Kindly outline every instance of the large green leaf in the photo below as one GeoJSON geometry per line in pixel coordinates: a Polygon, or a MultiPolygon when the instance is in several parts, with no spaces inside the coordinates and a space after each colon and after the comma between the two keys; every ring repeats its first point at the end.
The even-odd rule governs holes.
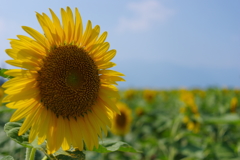
{"type": "Polygon", "coordinates": [[[139,151],[135,150],[135,149],[125,142],[120,142],[122,141],[115,142],[111,140],[105,140],[101,142],[100,141],[99,147],[97,150],[96,147],[93,151],[100,153],[104,153],[118,151],[126,152],[139,153],[139,151]]]}
{"type": "Polygon", "coordinates": [[[32,146],[33,145],[29,144],[28,140],[28,136],[29,132],[27,132],[24,134],[20,136],[19,137],[18,132],[22,124],[23,123],[17,122],[10,122],[6,123],[4,127],[4,131],[5,131],[8,137],[9,137],[16,142],[21,145],[25,147],[27,147],[31,148],[32,146]]]}

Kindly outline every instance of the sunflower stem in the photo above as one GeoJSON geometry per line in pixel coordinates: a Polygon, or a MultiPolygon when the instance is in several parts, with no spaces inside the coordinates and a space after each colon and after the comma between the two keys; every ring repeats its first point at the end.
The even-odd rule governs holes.
{"type": "Polygon", "coordinates": [[[35,148],[26,148],[26,151],[25,160],[34,160],[35,156],[36,150],[35,148]]]}
{"type": "Polygon", "coordinates": [[[36,150],[35,148],[32,148],[30,154],[29,160],[34,160],[35,156],[36,150]]]}

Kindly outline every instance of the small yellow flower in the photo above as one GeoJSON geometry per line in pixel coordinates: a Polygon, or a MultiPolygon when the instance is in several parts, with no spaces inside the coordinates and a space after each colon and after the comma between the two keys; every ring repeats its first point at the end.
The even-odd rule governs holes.
{"type": "Polygon", "coordinates": [[[194,127],[194,122],[191,121],[187,123],[187,129],[191,131],[193,131],[194,127]]]}
{"type": "Polygon", "coordinates": [[[180,90],[180,99],[184,104],[184,106],[180,108],[180,114],[181,112],[184,116],[183,119],[183,123],[185,123],[187,127],[187,129],[195,133],[199,132],[200,124],[198,121],[195,120],[199,120],[200,114],[198,110],[198,108],[195,102],[195,98],[193,92],[189,91],[184,89],[185,90],[180,90]]]}
{"type": "Polygon", "coordinates": [[[144,113],[145,112],[143,107],[137,107],[135,110],[136,115],[139,117],[143,115],[144,113]]]}
{"type": "Polygon", "coordinates": [[[183,123],[188,123],[189,121],[189,117],[188,116],[184,116],[183,119],[183,123]]]}
{"type": "Polygon", "coordinates": [[[136,91],[133,89],[129,89],[124,92],[124,97],[128,100],[132,100],[136,94],[136,91]]]}
{"type": "Polygon", "coordinates": [[[238,104],[238,100],[237,97],[233,97],[231,100],[230,105],[230,110],[232,113],[236,113],[236,109],[238,104]]]}
{"type": "Polygon", "coordinates": [[[131,110],[125,103],[119,102],[118,101],[117,106],[118,108],[121,114],[122,115],[120,115],[116,113],[114,113],[113,118],[113,124],[111,129],[114,134],[123,136],[124,135],[128,133],[130,129],[131,125],[132,117],[131,113],[132,114],[131,110]]]}
{"type": "Polygon", "coordinates": [[[151,90],[147,89],[143,91],[143,96],[146,101],[150,103],[153,101],[154,101],[155,98],[157,93],[155,90],[151,90]]]}
{"type": "Polygon", "coordinates": [[[193,133],[194,131],[194,133],[198,133],[200,129],[200,123],[196,122],[194,125],[193,133]]]}

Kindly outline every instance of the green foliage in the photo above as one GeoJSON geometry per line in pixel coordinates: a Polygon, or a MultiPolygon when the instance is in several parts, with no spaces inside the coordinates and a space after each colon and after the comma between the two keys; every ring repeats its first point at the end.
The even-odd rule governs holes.
{"type": "Polygon", "coordinates": [[[4,130],[6,133],[8,137],[9,137],[16,142],[21,145],[25,147],[32,148],[32,145],[28,143],[28,139],[29,133],[26,133],[20,136],[18,136],[18,132],[22,124],[23,123],[15,122],[9,122],[5,124],[4,130]]]}
{"type": "Polygon", "coordinates": [[[0,68],[0,76],[4,77],[2,78],[7,78],[8,76],[3,73],[9,69],[0,68]]]}
{"type": "Polygon", "coordinates": [[[188,90],[193,96],[193,101],[197,108],[197,111],[187,105],[187,102],[184,102],[180,99],[182,92],[181,90],[159,90],[154,98],[150,100],[144,99],[144,90],[134,90],[134,94],[129,97],[125,96],[126,91],[121,91],[121,101],[127,104],[132,110],[132,119],[131,130],[126,136],[116,136],[111,133],[104,139],[99,141],[100,143],[99,148],[92,151],[87,151],[81,152],[72,148],[71,150],[67,151],[60,150],[52,155],[48,155],[46,149],[46,142],[39,146],[35,140],[32,144],[28,143],[28,132],[21,136],[17,135],[22,122],[13,122],[5,124],[14,111],[3,106],[0,109],[0,159],[12,158],[8,155],[10,155],[15,159],[23,159],[25,152],[24,147],[35,148],[38,150],[34,159],[39,160],[46,156],[45,160],[58,159],[64,159],[71,160],[84,158],[85,153],[86,159],[109,160],[160,160],[217,160],[236,160],[240,159],[240,100],[240,90],[211,88],[206,90],[188,90]],[[231,106],[231,101],[233,97],[237,98],[239,103],[234,107],[231,106]],[[188,122],[183,122],[186,115],[188,118],[188,122]],[[197,126],[196,130],[192,129],[197,126]],[[6,135],[3,130],[8,134],[6,135]]]}
{"type": "Polygon", "coordinates": [[[15,159],[11,156],[6,156],[1,159],[2,160],[13,160],[15,159]]]}
{"type": "Polygon", "coordinates": [[[140,151],[136,151],[135,149],[125,142],[121,142],[121,141],[116,142],[112,140],[103,140],[105,141],[100,141],[100,144],[98,149],[95,148],[93,151],[100,153],[105,153],[117,151],[128,152],[136,153],[140,151]]]}
{"type": "Polygon", "coordinates": [[[65,154],[60,154],[56,156],[57,159],[62,160],[85,160],[85,154],[83,152],[76,150],[74,151],[66,151],[65,154]]]}
{"type": "Polygon", "coordinates": [[[11,76],[9,76],[5,74],[3,73],[5,72],[9,69],[0,68],[0,75],[1,77],[9,79],[14,78],[11,76]]]}
{"type": "MultiPolygon", "coordinates": [[[[44,143],[40,145],[38,145],[36,139],[34,142],[30,143],[28,141],[29,132],[27,132],[20,136],[19,137],[18,132],[22,124],[21,122],[9,122],[5,124],[4,129],[8,137],[9,137],[16,142],[21,145],[28,148],[35,148],[44,153],[48,158],[48,159],[71,160],[83,160],[85,159],[85,155],[83,152],[76,150],[65,151],[61,150],[61,149],[52,155],[49,155],[47,154],[46,143],[44,143]]],[[[124,142],[115,142],[108,140],[100,142],[99,149],[94,149],[93,151],[100,153],[112,152],[116,151],[127,152],[131,152],[136,153],[137,151],[128,144],[124,142]]]]}

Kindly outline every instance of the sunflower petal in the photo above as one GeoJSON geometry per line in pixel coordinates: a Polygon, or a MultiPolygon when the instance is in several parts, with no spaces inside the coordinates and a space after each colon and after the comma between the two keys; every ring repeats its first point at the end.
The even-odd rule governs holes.
{"type": "Polygon", "coordinates": [[[77,8],[75,8],[75,17],[76,15],[75,22],[75,27],[74,31],[75,29],[74,36],[74,40],[76,43],[80,43],[80,42],[82,38],[82,33],[83,35],[82,31],[83,33],[82,19],[80,14],[77,8]]]}
{"type": "Polygon", "coordinates": [[[82,132],[78,125],[76,120],[72,118],[70,120],[70,125],[73,136],[73,138],[76,143],[76,148],[77,146],[79,150],[82,151],[83,149],[83,141],[82,132]]]}
{"type": "Polygon", "coordinates": [[[24,107],[22,107],[16,110],[13,114],[10,120],[10,122],[12,122],[20,120],[23,118],[27,117],[27,115],[30,115],[30,112],[31,114],[34,109],[34,112],[38,103],[37,101],[29,101],[28,103],[30,104],[24,107]]]}
{"type": "Polygon", "coordinates": [[[23,30],[24,30],[35,39],[44,47],[47,48],[49,48],[49,45],[47,41],[46,40],[46,39],[42,34],[35,30],[31,28],[26,26],[22,26],[23,30]]]}
{"type": "Polygon", "coordinates": [[[38,114],[39,108],[39,104],[37,104],[37,105],[33,107],[33,108],[24,121],[19,131],[18,135],[21,135],[25,133],[32,125],[35,121],[37,117],[36,115],[38,114]]]}

